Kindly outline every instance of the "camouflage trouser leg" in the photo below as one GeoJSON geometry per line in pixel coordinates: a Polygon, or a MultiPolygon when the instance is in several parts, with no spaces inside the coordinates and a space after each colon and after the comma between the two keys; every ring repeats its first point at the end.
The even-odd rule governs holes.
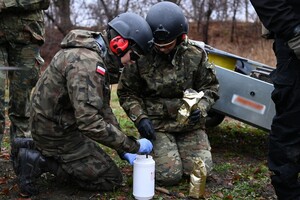
{"type": "Polygon", "coordinates": [[[175,136],[172,134],[160,132],[156,132],[156,136],[157,138],[153,143],[154,147],[153,148],[153,153],[154,151],[153,157],[155,161],[155,179],[157,184],[166,186],[170,185],[174,185],[176,184],[181,180],[183,173],[182,161],[181,160],[176,142],[175,136]]]}
{"type": "Polygon", "coordinates": [[[208,173],[212,168],[212,158],[210,150],[211,148],[209,143],[208,138],[204,130],[197,130],[191,132],[170,134],[168,133],[157,132],[157,138],[154,142],[154,158],[156,165],[155,172],[156,170],[155,178],[157,183],[161,185],[173,185],[178,183],[181,179],[184,174],[188,175],[191,173],[195,159],[197,161],[199,157],[205,162],[208,173]]]}
{"type": "MultiPolygon", "coordinates": [[[[6,78],[6,71],[2,70],[0,70],[0,151],[1,149],[1,145],[5,128],[5,96],[6,78]]],[[[0,46],[0,66],[7,66],[7,55],[4,47],[0,46]]]]}
{"type": "Polygon", "coordinates": [[[39,46],[36,44],[23,45],[21,44],[15,44],[9,48],[9,65],[22,68],[22,70],[9,71],[9,78],[10,82],[9,91],[9,107],[8,111],[10,120],[12,124],[11,131],[11,139],[18,137],[30,136],[29,125],[28,121],[29,117],[29,112],[30,96],[32,88],[34,87],[39,77],[39,68],[43,61],[39,53],[39,46]]]}
{"type": "Polygon", "coordinates": [[[90,151],[90,155],[81,158],[73,161],[65,162],[61,164],[61,168],[68,174],[69,174],[71,179],[75,181],[78,185],[84,189],[89,190],[93,190],[110,191],[121,185],[123,180],[121,172],[114,162],[100,147],[95,141],[89,141],[82,146],[77,148],[86,148],[90,151]]]}
{"type": "Polygon", "coordinates": [[[1,150],[1,145],[5,128],[5,96],[5,77],[6,73],[5,72],[0,70],[0,152],[1,150]]]}
{"type": "Polygon", "coordinates": [[[184,174],[185,174],[189,175],[193,169],[194,161],[200,158],[203,160],[206,166],[207,173],[209,174],[212,169],[213,165],[211,151],[211,147],[209,142],[208,137],[205,131],[201,129],[185,133],[179,134],[176,138],[177,143],[179,151],[183,165],[184,174]]]}

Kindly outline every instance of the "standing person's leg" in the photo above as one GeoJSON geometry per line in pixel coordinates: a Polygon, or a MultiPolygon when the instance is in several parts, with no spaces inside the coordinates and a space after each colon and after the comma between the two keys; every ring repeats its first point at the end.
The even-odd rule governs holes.
{"type": "MultiPolygon", "coordinates": [[[[6,81],[6,77],[7,71],[3,70],[0,69],[0,152],[1,150],[2,145],[1,145],[4,133],[5,127],[5,97],[6,81]]],[[[6,50],[5,45],[1,46],[0,44],[0,66],[8,66],[7,63],[7,54],[6,50]]]]}
{"type": "Polygon", "coordinates": [[[29,123],[29,112],[30,96],[32,88],[34,87],[39,77],[39,73],[40,67],[43,63],[43,60],[40,56],[40,46],[37,44],[31,44],[27,45],[19,44],[14,44],[14,46],[9,49],[9,62],[10,66],[20,67],[22,70],[9,71],[9,76],[10,83],[9,92],[9,107],[8,111],[11,122],[11,140],[16,137],[26,137],[30,136],[29,123]]]}
{"type": "Polygon", "coordinates": [[[300,125],[299,121],[300,113],[300,61],[294,57],[291,57],[290,50],[283,41],[276,40],[275,46],[274,44],[277,60],[277,68],[271,75],[275,90],[272,93],[272,100],[274,101],[276,108],[276,114],[273,120],[269,137],[269,147],[268,162],[269,168],[273,173],[271,180],[279,200],[283,199],[286,200],[300,198],[300,184],[298,179],[298,175],[300,171],[300,125]]]}
{"type": "Polygon", "coordinates": [[[182,133],[176,137],[177,142],[180,155],[183,165],[184,174],[189,176],[193,168],[194,162],[200,158],[203,160],[206,166],[207,173],[209,173],[212,169],[213,165],[211,151],[211,147],[206,133],[205,130],[200,129],[189,132],[183,133],[182,133]]]}
{"type": "Polygon", "coordinates": [[[4,134],[5,126],[5,79],[6,75],[5,71],[0,70],[0,152],[1,150],[2,145],[1,145],[4,134]]]}

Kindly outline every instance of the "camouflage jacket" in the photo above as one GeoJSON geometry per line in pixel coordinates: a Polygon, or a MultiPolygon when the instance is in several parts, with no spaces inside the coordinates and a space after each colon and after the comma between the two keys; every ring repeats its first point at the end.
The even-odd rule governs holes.
{"type": "Polygon", "coordinates": [[[44,43],[45,38],[44,37],[45,33],[44,20],[44,15],[43,10],[46,10],[49,6],[49,0],[3,0],[4,6],[0,12],[0,44],[7,41],[14,43],[22,43],[26,44],[32,42],[36,42],[40,45],[44,43]]]}
{"type": "Polygon", "coordinates": [[[218,98],[218,93],[219,84],[215,74],[214,64],[208,62],[206,52],[192,43],[191,41],[187,40],[177,46],[172,57],[156,53],[154,49],[152,53],[141,59],[135,64],[124,68],[123,72],[120,79],[117,92],[119,97],[120,104],[131,119],[137,125],[140,119],[147,117],[151,119],[156,130],[172,132],[178,132],[196,129],[203,126],[207,112],[218,98]],[[204,91],[204,96],[200,102],[199,107],[202,112],[202,121],[197,125],[181,125],[176,120],[178,110],[183,103],[182,99],[184,91],[190,88],[196,90],[197,92],[204,91]]]}
{"type": "MultiPolygon", "coordinates": [[[[103,57],[103,53],[100,46],[95,39],[100,33],[82,30],[73,30],[64,38],[61,44],[62,49],[56,54],[36,85],[32,98],[32,109],[31,113],[32,135],[37,144],[38,148],[42,149],[44,154],[51,156],[51,154],[63,153],[75,148],[82,141],[82,137],[87,137],[107,146],[115,149],[119,152],[137,152],[139,148],[139,144],[133,139],[127,136],[120,131],[119,126],[110,106],[110,85],[108,79],[107,67],[103,57]],[[36,127],[35,123],[41,123],[45,124],[44,128],[36,127]]],[[[88,153],[88,149],[83,153],[88,153]]]]}

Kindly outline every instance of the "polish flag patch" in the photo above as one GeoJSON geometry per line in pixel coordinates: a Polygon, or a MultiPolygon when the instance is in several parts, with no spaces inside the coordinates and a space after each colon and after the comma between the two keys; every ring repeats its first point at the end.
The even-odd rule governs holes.
{"type": "Polygon", "coordinates": [[[98,65],[96,69],[96,71],[100,74],[104,76],[106,72],[105,68],[102,67],[98,65]]]}

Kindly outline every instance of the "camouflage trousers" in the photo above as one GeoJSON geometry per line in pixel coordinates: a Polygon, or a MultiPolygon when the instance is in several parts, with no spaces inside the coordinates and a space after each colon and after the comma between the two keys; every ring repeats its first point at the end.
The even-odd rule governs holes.
{"type": "MultiPolygon", "coordinates": [[[[82,143],[77,146],[77,150],[69,151],[70,155],[68,154],[57,155],[53,158],[58,161],[59,165],[59,171],[57,175],[59,179],[66,179],[75,183],[84,189],[89,190],[110,191],[118,187],[122,184],[123,179],[122,174],[120,170],[109,155],[100,147],[98,143],[88,138],[85,138],[82,143]],[[84,156],[79,152],[85,149],[90,152],[84,156]],[[78,159],[73,155],[77,155],[78,159]]],[[[42,152],[44,151],[40,150],[42,152]]]]}
{"type": "Polygon", "coordinates": [[[52,121],[46,119],[46,117],[36,112],[32,108],[30,121],[32,137],[35,143],[35,147],[40,151],[42,155],[48,158],[53,158],[58,164],[59,168],[57,176],[58,179],[69,180],[83,188],[89,190],[112,190],[122,184],[122,173],[110,156],[105,152],[97,142],[85,136],[75,125],[68,128],[62,128],[57,124],[52,121]]]}
{"type": "Polygon", "coordinates": [[[40,56],[39,50],[40,46],[37,44],[14,44],[6,42],[0,41],[0,66],[9,66],[21,68],[18,70],[0,70],[0,135],[0,139],[2,139],[4,130],[5,119],[4,98],[6,81],[8,83],[9,91],[9,103],[8,112],[9,118],[11,122],[11,139],[15,137],[22,137],[30,135],[28,119],[29,119],[29,103],[31,91],[35,85],[39,77],[39,71],[40,67],[43,63],[43,60],[40,56]],[[5,78],[8,77],[8,80],[5,78]]]}
{"type": "Polygon", "coordinates": [[[5,89],[6,85],[5,82],[6,76],[6,72],[2,70],[2,72],[0,69],[0,149],[1,147],[1,143],[3,136],[5,128],[5,89]]]}
{"type": "Polygon", "coordinates": [[[153,153],[154,151],[153,157],[156,163],[155,169],[156,173],[155,176],[156,182],[160,185],[168,186],[169,185],[175,185],[182,179],[183,175],[189,175],[193,169],[194,161],[200,158],[204,161],[208,174],[212,169],[212,160],[211,149],[209,141],[207,135],[203,129],[199,129],[193,131],[182,133],[174,133],[156,132],[157,139],[153,143],[154,147],[153,153]]]}

